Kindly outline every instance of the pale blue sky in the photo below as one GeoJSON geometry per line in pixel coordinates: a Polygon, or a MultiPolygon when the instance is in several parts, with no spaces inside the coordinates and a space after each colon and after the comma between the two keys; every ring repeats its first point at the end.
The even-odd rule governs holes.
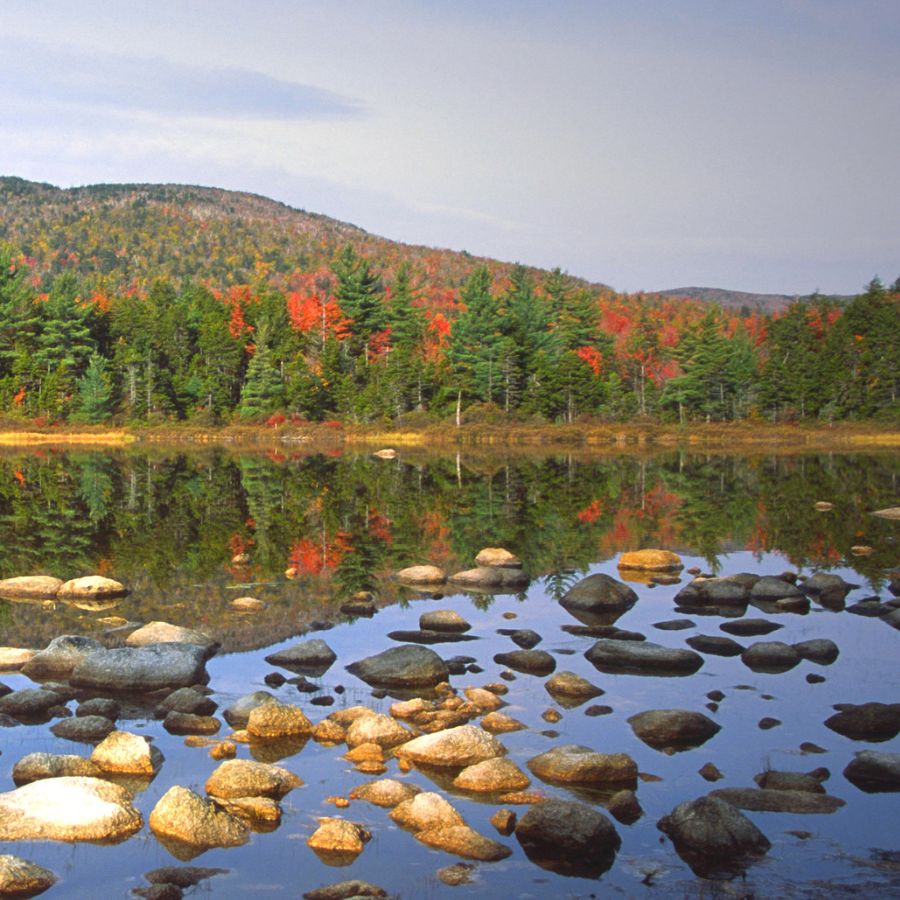
{"type": "Polygon", "coordinates": [[[892,281],[900,272],[900,2],[891,0],[599,0],[593,2],[338,0],[215,0],[5,0],[0,7],[0,172],[62,185],[131,181],[195,183],[257,192],[295,206],[337,217],[387,237],[564,269],[625,291],[699,285],[788,293],[855,292],[875,274],[892,281]]]}

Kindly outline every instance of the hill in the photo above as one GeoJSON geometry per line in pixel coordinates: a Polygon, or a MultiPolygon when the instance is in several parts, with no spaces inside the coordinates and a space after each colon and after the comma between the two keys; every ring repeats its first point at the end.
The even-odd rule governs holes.
{"type": "MultiPolygon", "coordinates": [[[[813,295],[802,296],[779,294],[763,294],[705,287],[681,287],[655,292],[662,296],[698,300],[708,303],[713,303],[727,310],[732,310],[747,315],[753,312],[771,313],[784,310],[796,301],[816,299],[813,295]]],[[[830,295],[824,298],[820,295],[818,299],[828,299],[842,304],[851,301],[851,296],[830,295]]]]}

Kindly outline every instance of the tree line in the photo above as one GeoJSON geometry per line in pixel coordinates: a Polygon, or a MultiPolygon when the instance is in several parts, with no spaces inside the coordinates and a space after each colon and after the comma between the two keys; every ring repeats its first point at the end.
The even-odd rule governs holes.
{"type": "Polygon", "coordinates": [[[437,306],[425,273],[404,262],[388,275],[348,244],[326,266],[296,275],[286,290],[260,277],[256,284],[223,286],[161,277],[145,289],[97,290],[73,272],[58,273],[47,284],[33,277],[27,258],[10,246],[0,247],[0,411],[15,418],[91,423],[240,422],[277,424],[289,420],[372,422],[429,420],[571,422],[585,416],[622,421],[638,417],[667,422],[897,418],[900,346],[900,278],[888,288],[875,278],[846,306],[815,295],[774,315],[735,315],[708,304],[650,295],[623,295],[584,286],[557,269],[538,277],[520,265],[500,274],[480,265],[437,306]]]}

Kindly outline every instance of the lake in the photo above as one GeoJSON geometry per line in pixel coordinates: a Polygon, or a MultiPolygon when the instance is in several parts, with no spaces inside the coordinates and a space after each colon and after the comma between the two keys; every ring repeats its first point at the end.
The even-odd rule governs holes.
{"type": "MultiPolygon", "coordinates": [[[[470,883],[450,887],[436,873],[460,859],[424,846],[388,818],[388,811],[357,799],[345,810],[328,801],[371,779],[341,757],[347,748],[310,742],[278,762],[306,782],[284,798],[282,825],[238,848],[208,850],[190,864],[224,869],[188,892],[225,897],[294,896],[330,882],[361,878],[402,897],[485,896],[787,896],[900,895],[900,858],[893,835],[900,818],[894,793],[865,793],[842,775],[860,749],[900,752],[900,740],[853,740],[824,726],[835,704],[897,703],[897,630],[853,607],[869,597],[892,602],[890,571],[900,568],[899,524],[871,512],[900,505],[900,458],[896,454],[773,456],[666,454],[621,456],[445,454],[400,451],[394,460],[353,453],[323,455],[289,447],[251,454],[223,451],[173,453],[161,448],[107,453],[70,453],[48,449],[0,454],[0,578],[39,573],[68,578],[97,572],[118,579],[131,590],[125,599],[103,603],[0,601],[1,645],[40,648],[60,634],[85,634],[114,647],[139,623],[159,620],[200,629],[222,645],[207,667],[219,713],[241,695],[264,688],[318,722],[334,710],[359,704],[387,713],[392,703],[345,670],[347,664],[395,645],[388,632],[415,629],[425,610],[452,609],[470,623],[476,640],[434,646],[441,656],[470,655],[476,668],[450,678],[454,689],[503,682],[503,711],[528,727],[499,737],[520,769],[534,756],[564,743],[631,755],[641,774],[635,794],[643,813],[632,825],[613,820],[622,842],[611,868],[596,879],[564,875],[531,862],[513,836],[500,836],[489,820],[499,807],[388,760],[385,774],[443,794],[473,828],[512,850],[505,861],[473,864],[470,883]],[[725,637],[720,626],[737,617],[763,618],[781,626],[770,637],[736,637],[737,642],[834,640],[841,654],[828,666],[805,659],[782,673],[752,670],[740,658],[704,653],[702,668],[685,678],[600,671],[583,656],[599,635],[578,632],[579,621],[557,602],[583,577],[600,572],[622,580],[616,564],[620,552],[647,547],[676,551],[686,567],[675,584],[628,580],[639,600],[611,624],[673,649],[700,635],[725,637]],[[807,772],[824,767],[830,774],[823,788],[847,803],[832,813],[746,812],[773,847],[732,882],[697,876],[655,825],[679,803],[721,788],[755,787],[753,777],[768,770],[807,772]],[[854,586],[840,602],[678,609],[674,599],[691,579],[688,568],[716,576],[834,573],[854,586]],[[402,586],[390,576],[410,564],[433,563],[450,573],[471,567],[483,547],[505,547],[521,559],[531,585],[517,593],[422,592],[402,586]],[[554,701],[541,676],[511,671],[493,657],[516,648],[506,630],[534,629],[557,665],[601,687],[603,696],[570,709],[554,701]],[[708,742],[683,752],[661,753],[637,738],[627,720],[641,711],[673,708],[703,712],[722,728],[708,742]],[[279,669],[263,659],[306,635],[324,639],[338,656],[310,693],[263,680],[279,669]],[[374,837],[350,866],[328,866],[305,843],[320,816],[342,816],[365,825],[374,837]],[[340,607],[357,591],[372,591],[378,611],[372,618],[346,615],[340,607]],[[238,613],[231,601],[251,595],[266,604],[258,613],[238,613]],[[724,776],[712,784],[698,773],[712,762],[724,776]],[[680,631],[655,627],[673,618],[692,622],[680,631]],[[605,715],[584,714],[597,704],[611,708],[605,715]]],[[[95,897],[99,886],[117,897],[147,885],[142,873],[180,863],[145,827],[119,846],[31,842],[1,847],[51,869],[60,880],[45,896],[95,897]]],[[[134,799],[145,820],[165,790],[177,783],[200,791],[218,762],[163,728],[150,710],[132,709],[117,727],[152,737],[166,759],[156,779],[134,799]]],[[[13,790],[13,763],[32,750],[90,755],[91,746],[54,738],[50,722],[0,728],[0,791],[13,790]]],[[[532,779],[530,790],[603,808],[609,796],[532,779]]],[[[8,671],[0,679],[13,689],[35,686],[24,675],[8,671]]],[[[251,746],[239,744],[238,758],[251,758],[251,746]]],[[[528,806],[509,806],[521,818],[528,806]]]]}

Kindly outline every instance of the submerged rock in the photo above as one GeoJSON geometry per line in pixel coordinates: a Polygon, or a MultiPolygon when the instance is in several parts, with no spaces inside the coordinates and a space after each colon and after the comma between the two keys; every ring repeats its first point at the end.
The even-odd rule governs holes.
{"type": "Polygon", "coordinates": [[[561,598],[560,603],[564,608],[576,614],[603,615],[611,613],[623,613],[632,607],[637,601],[638,597],[634,590],[627,585],[603,573],[595,573],[578,582],[561,598]]]}
{"type": "Polygon", "coordinates": [[[490,862],[502,860],[511,855],[511,850],[504,845],[480,834],[465,823],[419,831],[415,835],[418,840],[428,846],[468,859],[490,862]]]}
{"type": "Polygon", "coordinates": [[[680,571],[684,567],[681,559],[677,554],[667,550],[651,549],[645,549],[622,553],[617,563],[618,569],[626,569],[656,572],[667,572],[680,571]]]}
{"type": "Polygon", "coordinates": [[[148,692],[206,683],[208,679],[205,664],[211,653],[209,648],[191,644],[164,643],[135,647],[125,647],[98,650],[87,656],[75,666],[70,677],[71,683],[76,686],[112,692],[148,692]]]}
{"type": "Polygon", "coordinates": [[[0,596],[20,599],[54,599],[63,585],[62,579],[51,576],[37,575],[19,576],[0,580],[0,596]]]}
{"type": "Polygon", "coordinates": [[[688,675],[697,671],[703,664],[703,657],[691,650],[667,648],[648,641],[641,642],[600,639],[583,655],[601,671],[620,672],[635,674],[655,674],[688,675]]]}
{"type": "Polygon", "coordinates": [[[420,793],[422,789],[411,783],[403,782],[390,778],[383,778],[363,784],[353,789],[350,793],[351,799],[363,800],[377,806],[385,808],[392,808],[420,793]]]}
{"type": "Polygon", "coordinates": [[[104,645],[94,639],[78,635],[62,635],[53,639],[44,650],[38,652],[22,667],[22,673],[36,681],[43,681],[68,678],[74,668],[91,654],[104,649],[104,645]]]}
{"type": "Polygon", "coordinates": [[[281,767],[249,760],[232,759],[221,763],[206,780],[205,789],[210,796],[225,799],[248,797],[265,797],[275,800],[279,800],[296,787],[303,784],[301,779],[289,771],[281,767]]]}
{"type": "Polygon", "coordinates": [[[630,717],[627,721],[638,738],[655,749],[669,753],[695,748],[703,744],[719,731],[722,727],[705,715],[694,711],[678,709],[648,711],[630,717]]]}
{"type": "Polygon", "coordinates": [[[0,857],[0,897],[33,897],[49,889],[57,880],[56,876],[50,871],[34,863],[19,857],[3,853],[0,857]]]}
{"type": "Polygon", "coordinates": [[[496,654],[493,658],[495,663],[525,674],[546,675],[552,673],[556,667],[556,662],[552,655],[545,651],[533,649],[529,650],[518,650],[496,654]]]}
{"type": "Polygon", "coordinates": [[[315,638],[298,643],[265,657],[267,662],[290,670],[318,676],[327,671],[337,658],[334,652],[325,641],[315,638]]]}
{"type": "Polygon", "coordinates": [[[430,734],[423,735],[404,744],[395,751],[396,755],[417,764],[452,767],[463,767],[502,755],[506,752],[502,744],[486,731],[473,725],[463,725],[430,734]]]}
{"type": "Polygon", "coordinates": [[[772,845],[760,830],[733,805],[720,798],[707,796],[680,804],[657,822],[657,827],[671,838],[677,852],[690,866],[694,872],[702,877],[719,874],[733,874],[744,870],[749,862],[765,854],[772,845]]]}
{"type": "Polygon", "coordinates": [[[793,668],[800,662],[801,656],[794,647],[779,641],[754,643],[741,654],[741,659],[744,664],[753,671],[767,673],[779,673],[787,671],[793,668]]]}
{"type": "Polygon", "coordinates": [[[533,774],[544,781],[588,785],[618,784],[634,787],[637,782],[637,765],[631,757],[624,753],[607,754],[597,752],[588,747],[581,745],[570,744],[556,747],[527,761],[527,766],[533,774]]]}
{"type": "Polygon", "coordinates": [[[139,628],[128,636],[125,643],[129,646],[143,646],[148,644],[167,643],[183,643],[209,647],[213,646],[218,647],[218,643],[203,632],[161,621],[153,621],[139,628]]]}
{"type": "Polygon", "coordinates": [[[864,750],[856,753],[854,758],[843,771],[844,777],[858,788],[867,793],[900,792],[900,753],[892,753],[864,750]]]}
{"type": "Polygon", "coordinates": [[[132,804],[132,795],[126,789],[99,778],[66,776],[35,781],[0,796],[0,841],[26,840],[31,841],[47,840],[116,843],[129,837],[142,827],[143,821],[139,812],[132,804]]]}
{"type": "Polygon", "coordinates": [[[502,757],[495,757],[464,768],[453,781],[453,787],[462,790],[481,793],[523,790],[531,784],[530,780],[513,761],[502,757]]]}
{"type": "Polygon", "coordinates": [[[853,740],[864,740],[874,742],[880,742],[892,739],[900,732],[900,704],[886,704],[878,702],[871,702],[858,705],[842,704],[836,707],[839,711],[823,723],[830,729],[853,740]]]}
{"type": "Polygon", "coordinates": [[[43,779],[75,776],[92,777],[101,777],[101,769],[90,760],[76,755],[60,755],[44,752],[34,752],[23,757],[13,766],[12,775],[14,783],[19,786],[43,779]]]}
{"type": "Polygon", "coordinates": [[[144,736],[122,731],[114,731],[105,737],[101,743],[95,748],[91,756],[91,761],[105,772],[150,776],[156,775],[164,760],[162,753],[144,736]]]}
{"type": "Polygon", "coordinates": [[[585,804],[563,800],[551,799],[532,806],[516,824],[515,836],[530,860],[543,868],[565,875],[595,878],[610,868],[622,842],[614,826],[605,815],[585,804]]]}
{"type": "Polygon", "coordinates": [[[460,587],[470,587],[482,590],[499,592],[520,590],[528,586],[530,578],[520,569],[497,566],[477,566],[479,567],[455,573],[448,578],[450,584],[460,587]]]}
{"type": "Polygon", "coordinates": [[[426,647],[415,645],[406,645],[392,648],[346,666],[347,670],[372,686],[406,688],[431,687],[448,679],[449,671],[446,663],[438,654],[426,647]]]}
{"type": "Polygon", "coordinates": [[[687,638],[686,642],[691,648],[699,652],[718,656],[729,657],[741,655],[745,649],[742,645],[730,638],[718,636],[697,635],[687,638]]]}
{"type": "Polygon", "coordinates": [[[174,785],[159,800],[149,817],[150,828],[157,837],[185,846],[187,856],[192,848],[198,850],[216,847],[233,847],[245,844],[250,836],[246,825],[234,816],[185,787],[174,785]]]}
{"type": "Polygon", "coordinates": [[[780,812],[799,814],[825,814],[832,813],[845,805],[845,800],[823,793],[814,793],[804,790],[763,789],[745,788],[721,788],[713,791],[710,796],[724,800],[736,807],[753,811],[780,812]]]}
{"type": "Polygon", "coordinates": [[[727,633],[739,636],[762,636],[783,628],[782,624],[765,619],[739,619],[739,620],[723,623],[718,627],[727,633]]]}

